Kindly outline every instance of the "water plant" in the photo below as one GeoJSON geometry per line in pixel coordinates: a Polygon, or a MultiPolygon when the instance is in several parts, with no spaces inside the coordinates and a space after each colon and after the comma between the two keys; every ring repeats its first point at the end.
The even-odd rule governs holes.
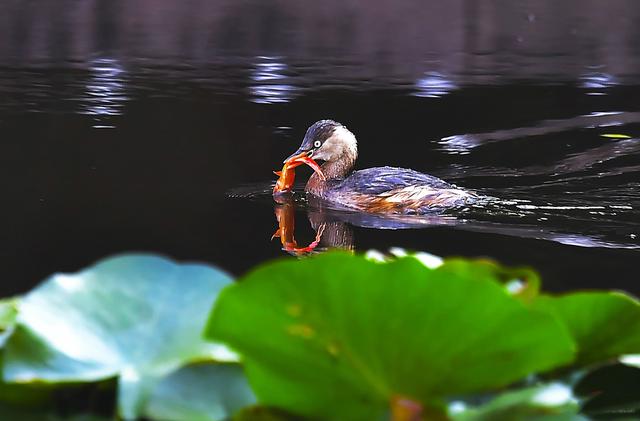
{"type": "Polygon", "coordinates": [[[116,411],[98,411],[91,416],[183,420],[277,420],[300,419],[353,420],[579,420],[608,415],[615,411],[637,411],[640,392],[628,389],[624,399],[607,399],[616,394],[602,373],[623,371],[632,383],[640,378],[632,354],[640,354],[640,303],[625,292],[581,291],[557,295],[542,293],[538,276],[529,269],[504,267],[486,260],[446,259],[440,265],[425,265],[419,254],[390,258],[382,262],[343,252],[331,252],[304,259],[287,259],[266,263],[234,282],[222,270],[203,264],[180,264],[158,256],[134,254],[109,258],[75,274],[54,274],[30,293],[0,303],[3,382],[0,386],[0,411],[27,416],[68,417],[74,413],[73,405],[61,408],[55,394],[91,383],[114,395],[116,411]]]}

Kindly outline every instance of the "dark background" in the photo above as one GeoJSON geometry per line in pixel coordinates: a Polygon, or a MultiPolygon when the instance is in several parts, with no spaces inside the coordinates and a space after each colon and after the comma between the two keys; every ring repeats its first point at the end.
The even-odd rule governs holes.
{"type": "MultiPolygon", "coordinates": [[[[276,227],[269,185],[283,158],[296,149],[308,125],[320,118],[333,118],[346,124],[361,142],[358,166],[396,165],[428,172],[500,199],[499,206],[481,207],[456,216],[452,223],[399,230],[354,227],[355,249],[405,247],[443,255],[489,256],[510,264],[532,265],[541,271],[547,288],[556,290],[587,287],[623,288],[637,293],[640,156],[639,137],[640,7],[636,1],[406,1],[244,1],[77,0],[1,1],[0,6],[0,187],[3,199],[0,209],[0,294],[24,292],[53,272],[77,270],[109,254],[131,251],[154,251],[179,259],[208,261],[237,274],[266,259],[285,255],[277,241],[268,241],[276,227]],[[601,137],[611,133],[629,135],[630,140],[601,137]],[[457,135],[457,144],[441,139],[457,135]]],[[[313,239],[305,208],[296,213],[300,244],[313,239]]],[[[301,170],[297,178],[304,180],[309,171],[301,170]]]]}

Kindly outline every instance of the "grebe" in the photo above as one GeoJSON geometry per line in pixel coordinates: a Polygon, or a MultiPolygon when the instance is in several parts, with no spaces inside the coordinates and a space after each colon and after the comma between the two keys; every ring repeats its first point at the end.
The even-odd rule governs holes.
{"type": "Polygon", "coordinates": [[[358,155],[356,138],[345,126],[332,120],[320,120],[309,127],[298,150],[285,160],[274,194],[287,190],[293,183],[293,168],[303,164],[311,166],[315,171],[306,184],[305,192],[332,204],[347,208],[366,212],[404,214],[418,214],[460,206],[472,202],[477,196],[435,177],[412,170],[385,166],[352,171],[358,155]],[[315,160],[320,160],[325,162],[319,167],[315,160]]]}

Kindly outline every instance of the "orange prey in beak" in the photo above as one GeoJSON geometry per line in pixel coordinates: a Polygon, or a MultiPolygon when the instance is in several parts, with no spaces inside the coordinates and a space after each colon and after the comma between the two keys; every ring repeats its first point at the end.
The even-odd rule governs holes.
{"type": "Polygon", "coordinates": [[[308,156],[308,152],[305,151],[291,156],[284,161],[284,165],[281,171],[275,172],[274,173],[279,176],[273,191],[274,194],[290,191],[294,183],[295,177],[295,167],[305,164],[311,167],[323,181],[325,177],[320,167],[315,160],[308,156]]]}
{"type": "Polygon", "coordinates": [[[295,167],[300,165],[305,164],[311,167],[319,176],[322,180],[326,179],[320,167],[315,160],[310,157],[308,151],[302,151],[304,152],[297,153],[291,156],[284,161],[285,166],[287,164],[292,165],[295,167]]]}

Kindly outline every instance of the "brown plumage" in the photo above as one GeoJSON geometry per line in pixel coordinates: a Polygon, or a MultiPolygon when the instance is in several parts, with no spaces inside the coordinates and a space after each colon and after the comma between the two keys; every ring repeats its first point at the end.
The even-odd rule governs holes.
{"type": "Polygon", "coordinates": [[[412,214],[426,213],[464,205],[475,200],[475,195],[435,177],[409,169],[390,167],[377,167],[351,172],[357,158],[357,142],[355,137],[346,127],[332,120],[322,120],[313,124],[307,131],[299,149],[284,162],[296,162],[303,159],[322,160],[321,171],[317,171],[310,178],[305,188],[306,192],[334,205],[371,213],[412,214]]]}

